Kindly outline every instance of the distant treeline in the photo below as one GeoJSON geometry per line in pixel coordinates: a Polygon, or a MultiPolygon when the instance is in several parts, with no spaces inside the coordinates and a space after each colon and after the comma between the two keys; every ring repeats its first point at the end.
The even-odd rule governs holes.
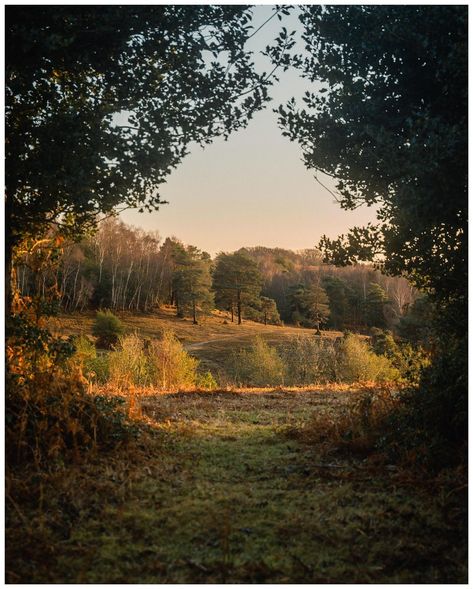
{"type": "Polygon", "coordinates": [[[296,251],[262,247],[244,248],[232,253],[221,253],[214,259],[208,254],[173,238],[160,239],[158,234],[131,227],[113,217],[101,222],[96,232],[78,243],[68,243],[61,248],[59,262],[54,268],[36,273],[25,257],[15,270],[19,291],[24,295],[45,294],[48,289],[56,288],[60,307],[67,312],[104,308],[120,311],[151,312],[162,305],[174,305],[177,315],[193,317],[195,321],[215,307],[229,312],[228,320],[241,322],[242,318],[275,324],[284,322],[318,329],[324,327],[357,331],[373,327],[394,329],[407,314],[418,295],[405,279],[385,276],[368,264],[339,268],[324,264],[320,252],[315,249],[296,251]]]}

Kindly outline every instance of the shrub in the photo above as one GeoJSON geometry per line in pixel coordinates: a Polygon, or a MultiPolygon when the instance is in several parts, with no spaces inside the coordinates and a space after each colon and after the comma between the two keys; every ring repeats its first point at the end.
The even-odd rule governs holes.
{"type": "Polygon", "coordinates": [[[355,453],[365,455],[370,453],[378,448],[380,438],[385,429],[386,421],[400,405],[400,397],[397,392],[382,388],[375,390],[370,390],[359,396],[355,403],[341,413],[316,412],[311,419],[303,427],[287,432],[302,439],[306,442],[320,444],[322,452],[331,454],[335,451],[347,451],[351,456],[355,453]]]}
{"type": "Polygon", "coordinates": [[[210,371],[205,372],[207,373],[197,375],[196,384],[197,388],[202,389],[209,390],[213,390],[217,388],[218,384],[210,371]]]}
{"type": "Polygon", "coordinates": [[[431,364],[422,370],[418,385],[407,389],[402,394],[402,403],[397,411],[390,416],[378,445],[388,454],[393,461],[409,459],[429,469],[438,470],[447,466],[467,463],[468,431],[468,345],[467,338],[461,339],[446,336],[431,364]]]}
{"type": "Polygon", "coordinates": [[[118,387],[131,385],[144,386],[151,384],[150,372],[146,356],[144,352],[143,341],[135,334],[131,335],[120,337],[116,349],[110,353],[108,358],[109,380],[111,383],[118,387]]]}
{"type": "Polygon", "coordinates": [[[400,375],[399,371],[395,368],[387,357],[377,355],[370,348],[369,344],[353,334],[346,334],[339,344],[337,354],[337,380],[342,382],[349,383],[364,381],[382,382],[399,380],[400,375]]]}
{"type": "Polygon", "coordinates": [[[429,354],[419,346],[415,347],[409,343],[397,343],[394,338],[391,332],[373,328],[371,334],[372,347],[376,354],[387,357],[395,368],[399,371],[400,377],[406,382],[410,384],[418,384],[423,370],[430,364],[429,354]]]}
{"type": "Polygon", "coordinates": [[[241,350],[231,356],[228,367],[230,375],[237,384],[251,386],[271,386],[283,384],[285,376],[285,369],[284,364],[278,353],[276,348],[272,347],[264,341],[261,337],[257,337],[249,350],[241,350]]]}
{"type": "Polygon", "coordinates": [[[96,345],[100,348],[108,349],[117,344],[119,338],[124,332],[124,327],[119,318],[114,315],[111,311],[108,310],[104,311],[98,311],[95,320],[92,331],[93,335],[97,337],[96,345]]]}
{"type": "Polygon", "coordinates": [[[81,335],[72,339],[75,350],[75,358],[78,362],[86,379],[90,382],[94,381],[100,384],[106,383],[109,378],[109,364],[108,355],[105,353],[98,354],[94,344],[85,336],[81,335]]]}
{"type": "Polygon", "coordinates": [[[314,336],[310,337],[296,336],[287,342],[281,349],[281,356],[286,368],[287,383],[295,386],[299,385],[314,384],[332,382],[336,380],[336,347],[333,341],[314,336]]]}
{"type": "Polygon", "coordinates": [[[77,359],[85,365],[91,360],[95,358],[97,355],[96,349],[94,343],[87,337],[83,335],[72,337],[72,342],[75,349],[75,355],[77,359]]]}
{"type": "Polygon", "coordinates": [[[85,375],[88,380],[93,382],[94,381],[99,384],[104,384],[108,381],[110,377],[109,362],[109,353],[98,353],[97,356],[87,361],[87,363],[85,366],[85,375]]]}
{"type": "Polygon", "coordinates": [[[173,332],[164,330],[161,339],[152,341],[148,347],[147,352],[151,378],[154,385],[163,390],[175,390],[181,387],[188,387],[195,386],[197,381],[197,369],[199,361],[191,356],[186,352],[173,332]]]}
{"type": "MultiPolygon", "coordinates": [[[[164,331],[160,339],[145,342],[135,334],[121,337],[115,350],[108,354],[108,368],[109,382],[118,388],[127,387],[131,385],[142,387],[151,386],[161,390],[176,390],[180,388],[196,387],[209,389],[216,388],[217,384],[210,372],[199,376],[197,372],[199,361],[188,354],[172,331],[164,331]]],[[[93,368],[95,363],[102,358],[98,355],[88,367],[93,368]]]]}
{"type": "Polygon", "coordinates": [[[118,437],[127,437],[126,415],[113,406],[104,413],[101,402],[87,392],[80,365],[72,356],[74,349],[71,343],[52,337],[48,331],[21,317],[16,317],[7,342],[6,415],[6,453],[9,466],[32,461],[39,467],[45,467],[58,459],[62,460],[71,455],[76,458],[82,453],[98,446],[107,447],[118,437]]]}
{"type": "Polygon", "coordinates": [[[371,345],[374,352],[378,355],[383,355],[389,358],[394,358],[399,352],[399,347],[394,338],[392,332],[374,327],[371,330],[371,345]]]}

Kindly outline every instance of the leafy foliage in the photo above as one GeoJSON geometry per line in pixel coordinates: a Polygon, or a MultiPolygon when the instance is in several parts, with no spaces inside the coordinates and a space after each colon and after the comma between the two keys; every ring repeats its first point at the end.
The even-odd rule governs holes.
{"type": "Polygon", "coordinates": [[[339,380],[347,383],[372,381],[376,382],[391,381],[399,380],[399,372],[392,365],[389,359],[384,356],[379,356],[372,351],[367,343],[353,334],[348,334],[341,340],[338,352],[338,364],[337,368],[339,380]]]}
{"type": "Polygon", "coordinates": [[[434,309],[435,355],[416,393],[405,400],[411,429],[408,438],[431,440],[425,445],[432,451],[442,438],[447,448],[456,443],[462,446],[460,431],[465,434],[466,379],[465,344],[467,325],[467,114],[467,40],[468,12],[466,6],[309,6],[303,8],[301,16],[308,57],[295,56],[292,63],[311,81],[323,86],[319,93],[306,92],[303,108],[298,108],[294,99],[279,109],[280,121],[286,135],[302,144],[306,166],[334,177],[337,181],[338,198],[343,208],[352,209],[361,204],[378,205],[378,224],[352,229],[348,235],[332,240],[324,236],[319,245],[325,251],[325,258],[342,265],[362,261],[376,261],[387,273],[406,276],[415,286],[428,294],[434,309]],[[452,350],[459,354],[452,359],[452,350]]]}
{"type": "Polygon", "coordinates": [[[75,350],[75,357],[78,361],[81,367],[82,372],[89,383],[93,383],[104,384],[109,378],[109,364],[107,354],[103,353],[97,354],[97,350],[95,344],[87,337],[81,334],[81,336],[73,338],[73,342],[75,350]]]}
{"type": "Polygon", "coordinates": [[[292,337],[280,350],[280,354],[284,362],[286,370],[286,382],[292,386],[334,382],[337,380],[337,348],[333,341],[324,339],[317,337],[300,337],[292,337]]]}
{"type": "Polygon", "coordinates": [[[115,350],[109,353],[107,358],[109,376],[107,382],[115,388],[122,391],[130,390],[134,387],[151,387],[159,391],[173,391],[182,388],[196,388],[210,389],[215,388],[216,384],[214,379],[210,372],[199,374],[197,370],[200,362],[185,351],[173,332],[165,329],[160,338],[152,340],[144,340],[135,334],[121,337],[115,350]]]}
{"type": "Polygon", "coordinates": [[[242,350],[233,353],[229,360],[228,370],[233,381],[241,385],[260,386],[271,386],[283,384],[285,373],[285,367],[283,362],[279,356],[276,348],[272,347],[259,336],[254,341],[250,349],[246,350],[242,350]]]}
{"type": "Polygon", "coordinates": [[[173,332],[165,330],[160,340],[155,340],[151,343],[149,351],[149,359],[153,383],[163,390],[176,390],[180,388],[192,387],[196,384],[198,377],[197,369],[199,361],[188,354],[173,332]]]}
{"type": "Polygon", "coordinates": [[[378,204],[380,225],[354,229],[346,238],[334,241],[324,238],[321,243],[328,257],[339,263],[378,258],[388,273],[408,275],[419,288],[432,289],[439,298],[464,297],[466,261],[467,85],[467,9],[459,6],[308,6],[302,8],[301,20],[305,28],[303,36],[309,53],[306,57],[296,57],[293,62],[310,81],[322,84],[322,93],[306,93],[303,109],[297,109],[294,100],[279,109],[280,121],[286,135],[302,144],[306,166],[336,177],[341,205],[349,210],[363,203],[378,204]]]}
{"type": "Polygon", "coordinates": [[[96,316],[92,331],[92,334],[97,337],[96,347],[108,349],[115,345],[124,331],[124,327],[120,319],[109,310],[98,311],[96,316]]]}
{"type": "Polygon", "coordinates": [[[180,248],[175,258],[175,262],[176,266],[173,273],[172,284],[174,297],[176,304],[178,316],[192,315],[193,323],[197,325],[197,312],[209,312],[212,307],[213,299],[212,294],[210,290],[212,282],[210,272],[210,256],[206,253],[199,250],[193,246],[189,246],[186,248],[180,248]]]}
{"type": "Polygon", "coordinates": [[[227,365],[227,370],[234,382],[249,386],[267,386],[286,385],[299,386],[334,383],[391,382],[400,380],[400,372],[388,357],[374,353],[367,342],[352,334],[348,334],[337,341],[324,339],[317,336],[307,337],[295,337],[279,348],[270,345],[260,337],[256,338],[251,347],[232,354],[227,365]]]}
{"type": "Polygon", "coordinates": [[[401,338],[415,345],[421,345],[427,349],[431,348],[434,335],[434,323],[435,307],[426,295],[417,298],[409,308],[405,316],[401,317],[397,329],[401,338]]]}
{"type": "Polygon", "coordinates": [[[108,403],[88,394],[85,380],[80,367],[72,356],[74,348],[71,343],[53,338],[48,331],[39,327],[32,318],[23,315],[14,317],[12,330],[7,345],[6,414],[6,451],[8,466],[32,462],[39,468],[46,468],[59,461],[71,458],[77,460],[82,454],[94,448],[108,449],[118,440],[128,438],[131,432],[126,415],[115,402],[108,403]]]}
{"type": "Polygon", "coordinates": [[[79,228],[95,223],[98,212],[109,213],[119,204],[151,210],[161,203],[156,189],[183,157],[190,142],[206,143],[219,134],[224,136],[245,125],[267,99],[267,87],[271,81],[254,70],[250,54],[243,49],[250,32],[251,13],[247,8],[235,6],[131,6],[10,6],[6,15],[6,71],[7,203],[6,208],[7,246],[14,245],[21,236],[42,233],[51,222],[61,223],[63,230],[76,234],[79,228]]]}
{"type": "Polygon", "coordinates": [[[301,284],[290,287],[288,295],[288,306],[290,310],[293,321],[296,325],[301,325],[309,327],[315,327],[318,332],[321,325],[326,322],[330,312],[328,303],[329,301],[325,290],[319,284],[315,283],[308,286],[301,284]]]}

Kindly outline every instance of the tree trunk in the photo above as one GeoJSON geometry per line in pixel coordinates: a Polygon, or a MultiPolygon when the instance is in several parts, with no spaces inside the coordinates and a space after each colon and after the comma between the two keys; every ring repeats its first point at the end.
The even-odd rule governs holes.
{"type": "Polygon", "coordinates": [[[196,307],[195,300],[193,300],[193,324],[196,325],[197,325],[196,312],[196,307]]]}
{"type": "Polygon", "coordinates": [[[241,293],[239,289],[237,292],[237,306],[238,320],[238,324],[239,326],[242,322],[241,315],[241,293]]]}
{"type": "Polygon", "coordinates": [[[6,335],[8,335],[11,325],[10,319],[12,314],[13,298],[12,278],[13,274],[13,247],[7,233],[5,240],[5,309],[6,331],[6,335]]]}

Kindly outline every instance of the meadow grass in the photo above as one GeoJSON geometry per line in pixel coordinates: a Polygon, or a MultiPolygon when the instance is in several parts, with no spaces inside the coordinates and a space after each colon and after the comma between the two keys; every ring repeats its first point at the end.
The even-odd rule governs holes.
{"type": "Polygon", "coordinates": [[[32,497],[25,477],[9,478],[6,497],[15,497],[16,509],[11,507],[7,531],[7,581],[18,583],[400,583],[445,583],[466,582],[466,530],[463,487],[447,481],[403,476],[395,470],[371,465],[362,455],[330,454],[317,438],[293,435],[314,423],[323,428],[323,415],[333,421],[361,399],[367,390],[351,387],[327,389],[260,389],[231,391],[170,393],[140,397],[141,433],[133,443],[66,469],[43,475],[37,496],[32,497]]]}

